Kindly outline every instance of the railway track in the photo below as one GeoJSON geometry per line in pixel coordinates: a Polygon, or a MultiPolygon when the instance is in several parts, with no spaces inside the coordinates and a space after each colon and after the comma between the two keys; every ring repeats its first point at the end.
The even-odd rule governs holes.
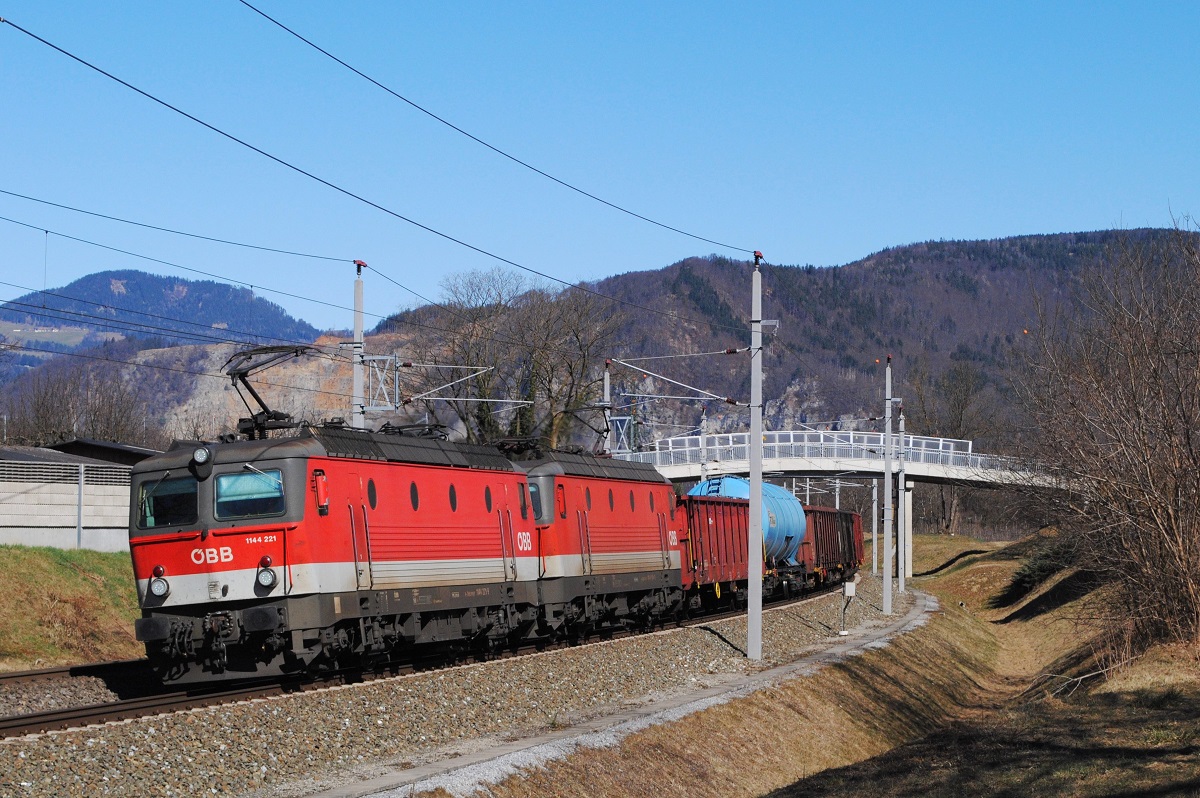
{"type": "Polygon", "coordinates": [[[161,714],[170,712],[281,694],[285,688],[276,684],[209,692],[199,696],[190,692],[168,693],[121,700],[117,702],[62,709],[4,718],[0,718],[0,737],[6,738],[88,726],[161,714]]]}
{"type": "MultiPolygon", "coordinates": [[[[121,700],[115,702],[57,709],[0,718],[0,739],[75,728],[274,696],[384,678],[464,664],[472,660],[440,661],[422,657],[405,662],[392,662],[373,670],[339,671],[306,681],[258,681],[237,686],[223,684],[218,688],[195,687],[185,690],[166,692],[151,671],[148,659],[70,666],[0,674],[0,690],[7,684],[42,682],[82,677],[100,678],[121,700]]],[[[744,614],[740,608],[682,621],[680,627],[703,627],[714,622],[744,614]]],[[[495,656],[511,657],[572,646],[565,642],[549,646],[530,644],[495,656]]],[[[824,588],[790,600],[772,604],[771,608],[783,608],[819,598],[832,590],[824,588]]],[[[626,630],[589,641],[600,642],[639,634],[640,630],[626,630]]]]}
{"type": "Polygon", "coordinates": [[[61,666],[37,670],[6,672],[0,673],[0,689],[10,685],[26,683],[47,682],[65,679],[87,677],[95,678],[103,681],[110,690],[119,695],[131,697],[138,692],[146,693],[152,688],[146,687],[154,677],[148,660],[144,659],[61,666]]]}

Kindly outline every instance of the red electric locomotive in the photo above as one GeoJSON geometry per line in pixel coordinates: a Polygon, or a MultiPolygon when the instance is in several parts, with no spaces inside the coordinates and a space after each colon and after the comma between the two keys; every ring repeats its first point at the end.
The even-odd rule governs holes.
{"type": "Polygon", "coordinates": [[[545,626],[570,639],[633,625],[649,626],[681,612],[680,556],[678,544],[684,519],[676,509],[676,497],[669,482],[648,464],[553,451],[534,460],[523,462],[535,503],[538,531],[539,589],[545,626]]]}
{"type": "Polygon", "coordinates": [[[338,426],[303,427],[298,437],[213,444],[179,444],[133,469],[130,546],[143,615],[134,628],[166,680],[293,672],[367,661],[401,643],[453,643],[487,649],[531,630],[538,621],[536,529],[524,474],[494,448],[416,437],[365,432],[338,426]]]}

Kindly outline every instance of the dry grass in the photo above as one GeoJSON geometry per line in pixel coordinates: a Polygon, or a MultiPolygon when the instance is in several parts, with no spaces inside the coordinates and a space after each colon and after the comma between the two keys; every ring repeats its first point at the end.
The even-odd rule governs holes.
{"type": "Polygon", "coordinates": [[[0,545],[0,572],[4,573],[4,590],[0,592],[0,670],[20,670],[54,665],[136,657],[145,653],[132,634],[132,621],[138,614],[129,555],[0,545]]]}
{"type": "Polygon", "coordinates": [[[914,562],[918,587],[938,593],[945,610],[927,626],[877,650],[774,689],[633,735],[612,749],[583,752],[490,788],[498,798],[525,796],[741,796],[892,795],[959,796],[1200,794],[1200,649],[1160,649],[1070,702],[1024,692],[1044,672],[1080,673],[1089,670],[1093,635],[1087,624],[1089,602],[1100,600],[1068,572],[1006,606],[989,607],[989,599],[1005,590],[1028,548],[938,536],[918,539],[914,562]]]}

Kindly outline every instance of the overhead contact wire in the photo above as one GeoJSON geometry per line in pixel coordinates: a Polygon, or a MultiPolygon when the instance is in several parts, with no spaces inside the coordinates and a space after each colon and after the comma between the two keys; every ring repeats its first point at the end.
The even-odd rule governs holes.
{"type": "Polygon", "coordinates": [[[406,97],[343,60],[254,6],[246,0],[238,0],[245,6],[291,35],[372,84],[415,109],[497,154],[561,186],[585,196],[610,208],[666,230],[697,240],[735,251],[753,253],[753,249],[728,244],[701,236],[661,222],[611,202],[563,180],[489,143],[406,97]]]}
{"type": "MultiPolygon", "coordinates": [[[[354,309],[322,300],[229,278],[225,276],[185,266],[175,263],[66,234],[23,222],[0,215],[0,220],[9,222],[27,228],[44,231],[62,238],[97,247],[121,254],[223,281],[227,283],[268,292],[329,307],[335,309],[353,312],[354,309]]],[[[390,317],[372,313],[365,313],[382,321],[390,317]]]]}
{"type": "MultiPolygon", "coordinates": [[[[263,286],[246,283],[213,273],[200,270],[55,231],[0,215],[0,220],[77,242],[209,277],[234,285],[246,287],[319,304],[336,309],[353,312],[352,308],[263,286]]],[[[123,312],[196,326],[204,326],[196,322],[95,302],[66,295],[0,281],[0,285],[7,285],[24,291],[92,305],[113,307],[123,312]]],[[[401,324],[421,330],[453,336],[457,331],[406,319],[397,319],[398,314],[383,315],[364,311],[364,315],[395,325],[401,324]]],[[[457,317],[466,318],[464,314],[450,307],[432,301],[402,284],[375,268],[370,269],[384,279],[457,317]]],[[[196,334],[137,322],[121,322],[104,318],[106,325],[132,324],[171,333],[178,337],[191,336],[196,334]]],[[[290,343],[311,345],[307,342],[261,335],[243,330],[232,330],[234,333],[290,343]]],[[[516,345],[520,343],[509,338],[498,337],[498,331],[489,326],[490,335],[486,339],[499,344],[516,345]]],[[[48,315],[52,312],[75,313],[61,309],[49,309],[42,307],[43,315],[48,315]]],[[[552,349],[557,352],[568,354],[567,350],[552,349]]],[[[9,304],[22,304],[12,300],[9,304]]]]}
{"type": "MultiPolygon", "coordinates": [[[[443,239],[484,256],[559,284],[579,290],[606,300],[650,313],[678,320],[690,320],[676,314],[665,312],[624,300],[569,282],[532,268],[438,230],[351,191],[270,153],[187,112],[141,89],[5,18],[0,17],[0,23],[4,23],[33,39],[163,107],[168,109],[223,137],[240,145],[282,166],[317,182],[335,191],[443,239]]],[[[744,332],[745,328],[726,325],[713,325],[709,322],[704,322],[716,327],[739,330],[744,332]]]]}
{"type": "MultiPolygon", "coordinates": [[[[49,201],[6,190],[1,188],[0,193],[53,207],[145,228],[235,246],[282,254],[327,260],[353,262],[353,259],[335,258],[255,245],[156,226],[49,201]]],[[[370,267],[372,272],[431,306],[439,308],[456,317],[470,320],[468,316],[450,306],[440,303],[401,283],[375,267],[370,267]]],[[[394,322],[403,323],[423,329],[450,334],[451,331],[410,321],[394,322]]],[[[70,237],[56,231],[43,231],[83,243],[100,247],[105,245],[83,239],[70,237]]],[[[229,282],[236,285],[250,285],[221,276],[197,270],[191,270],[200,274],[229,282]]],[[[399,314],[383,315],[368,313],[371,317],[390,322],[399,314]]],[[[0,216],[1,220],[36,229],[44,229],[23,222],[0,216]]],[[[519,343],[510,339],[491,338],[497,343],[512,344],[519,343]]],[[[178,318],[163,316],[157,318],[184,323],[192,323],[178,318]]],[[[248,287],[269,291],[274,291],[268,287],[252,285],[248,287]]],[[[185,270],[190,267],[158,261],[185,270]]],[[[321,302],[309,297],[295,297],[313,302],[321,302]]],[[[14,287],[32,292],[36,290],[14,285],[14,287]]],[[[118,251],[142,258],[146,256],[118,251]]],[[[283,342],[302,343],[280,338],[283,342]]],[[[130,313],[141,313],[128,309],[121,309],[130,313]]],[[[245,335],[256,335],[245,331],[238,331],[245,335]]],[[[352,310],[346,307],[333,306],[338,309],[352,310]]],[[[276,292],[286,296],[294,296],[281,292],[276,292]]],[[[66,299],[74,299],[62,295],[66,299]]]]}
{"type": "MultiPolygon", "coordinates": [[[[111,363],[116,365],[170,372],[199,377],[228,380],[229,376],[174,367],[120,360],[113,358],[74,352],[61,352],[20,344],[3,344],[5,348],[30,352],[71,357],[94,361],[111,363]]],[[[314,388],[276,383],[255,379],[257,385],[290,390],[327,395],[343,399],[353,399],[350,394],[314,388]]]]}
{"type": "Polygon", "coordinates": [[[41,204],[95,217],[162,232],[218,243],[285,255],[338,262],[353,262],[353,258],[341,258],[293,251],[228,240],[180,230],[153,225],[74,207],[37,198],[0,188],[0,193],[41,204]]]}

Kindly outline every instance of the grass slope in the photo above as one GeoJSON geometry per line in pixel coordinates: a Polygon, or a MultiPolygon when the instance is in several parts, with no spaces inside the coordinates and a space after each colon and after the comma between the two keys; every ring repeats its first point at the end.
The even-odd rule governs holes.
{"type": "Polygon", "coordinates": [[[0,545],[0,573],[4,573],[4,588],[0,593],[0,670],[10,671],[105,660],[135,658],[144,655],[144,648],[133,639],[132,622],[139,615],[128,554],[27,547],[0,545]]]}
{"type": "Polygon", "coordinates": [[[1031,553],[1029,543],[1004,547],[963,538],[918,537],[915,554],[916,587],[938,594],[944,609],[930,624],[879,649],[826,669],[815,675],[633,735],[614,748],[582,752],[491,788],[493,796],[772,796],[961,796],[1189,794],[1200,790],[1200,673],[1195,652],[1163,648],[1089,691],[1079,690],[1068,700],[1027,689],[1049,673],[1079,674],[1090,670],[1096,641],[1087,621],[1087,602],[1097,600],[1069,574],[1056,574],[1038,587],[1000,601],[1031,553]]]}

